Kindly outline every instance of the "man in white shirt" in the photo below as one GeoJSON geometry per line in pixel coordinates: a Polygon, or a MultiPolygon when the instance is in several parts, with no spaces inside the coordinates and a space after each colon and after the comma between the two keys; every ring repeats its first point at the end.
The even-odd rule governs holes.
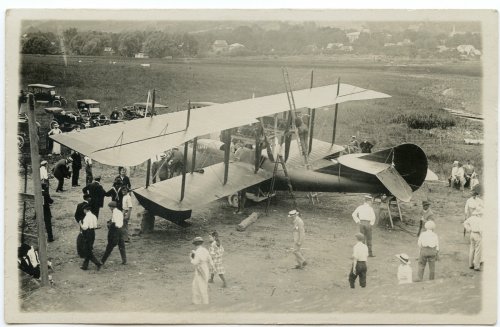
{"type": "Polygon", "coordinates": [[[127,264],[126,255],[125,244],[123,236],[123,229],[122,231],[124,217],[122,212],[117,208],[117,204],[115,201],[111,201],[108,205],[112,213],[112,218],[108,222],[108,243],[104,254],[101,260],[102,264],[104,264],[114,248],[117,244],[119,249],[123,265],[127,264]]]}
{"type": "Polygon", "coordinates": [[[358,242],[354,245],[353,250],[352,261],[353,259],[351,270],[349,274],[349,283],[351,288],[355,288],[355,280],[359,275],[359,283],[362,288],[366,287],[366,281],[367,267],[366,263],[368,255],[368,247],[363,243],[365,236],[361,233],[357,233],[355,236],[358,242]]]}
{"type": "Polygon", "coordinates": [[[433,281],[435,274],[435,262],[437,259],[439,251],[439,243],[438,236],[433,231],[435,228],[435,224],[432,220],[425,222],[425,226],[426,231],[421,234],[418,239],[418,245],[420,249],[419,264],[418,277],[418,281],[422,281],[424,273],[425,267],[429,262],[429,279],[433,281]]]}
{"type": "Polygon", "coordinates": [[[293,210],[289,212],[288,217],[293,219],[294,228],[293,229],[293,237],[294,241],[293,252],[295,256],[297,262],[296,269],[303,269],[307,264],[307,263],[301,251],[301,247],[305,238],[305,232],[303,220],[300,218],[300,214],[297,210],[293,210]]]}
{"type": "Polygon", "coordinates": [[[466,201],[464,213],[465,213],[465,219],[467,219],[472,216],[472,214],[475,210],[479,208],[479,207],[484,208],[484,204],[483,200],[479,197],[479,191],[477,187],[470,193],[472,193],[472,197],[471,197],[466,201]]]}
{"type": "Polygon", "coordinates": [[[483,212],[482,207],[478,207],[472,214],[470,217],[466,219],[463,225],[467,232],[470,232],[470,237],[469,260],[469,268],[476,271],[480,271],[482,252],[482,218],[483,212]]]}
{"type": "Polygon", "coordinates": [[[45,160],[44,160],[40,162],[40,176],[42,187],[43,188],[47,188],[48,190],[48,178],[47,165],[49,163],[45,160]]]}
{"type": "Polygon", "coordinates": [[[375,223],[376,218],[375,213],[371,205],[373,200],[373,198],[369,195],[364,195],[364,203],[356,208],[352,215],[353,220],[360,226],[360,231],[364,236],[364,242],[368,248],[370,257],[375,257],[372,250],[372,227],[375,223]]]}
{"type": "Polygon", "coordinates": [[[102,264],[96,258],[93,253],[93,246],[95,239],[95,230],[97,227],[97,217],[92,213],[90,209],[90,205],[86,205],[82,208],[86,216],[79,222],[81,231],[85,241],[85,248],[86,256],[82,265],[80,268],[83,270],[88,270],[89,261],[91,261],[97,266],[97,270],[100,270],[102,264]]]}
{"type": "Polygon", "coordinates": [[[128,233],[128,226],[131,215],[131,212],[133,207],[131,197],[128,188],[125,186],[120,189],[120,191],[122,194],[123,198],[122,199],[122,206],[124,219],[123,232],[124,241],[126,242],[130,242],[130,239],[128,233]]]}

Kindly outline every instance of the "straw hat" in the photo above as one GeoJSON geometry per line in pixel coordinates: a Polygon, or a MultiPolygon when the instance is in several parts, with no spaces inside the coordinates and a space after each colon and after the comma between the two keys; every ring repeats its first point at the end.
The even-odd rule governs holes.
{"type": "Polygon", "coordinates": [[[45,160],[44,160],[40,162],[40,165],[43,166],[48,164],[49,163],[45,160]]]}
{"type": "Polygon", "coordinates": [[[203,238],[201,237],[195,237],[192,242],[192,244],[195,244],[200,243],[200,244],[204,242],[203,238]]]}
{"type": "Polygon", "coordinates": [[[300,213],[296,210],[291,210],[290,212],[289,210],[288,217],[291,217],[299,214],[300,213]]]}
{"type": "Polygon", "coordinates": [[[403,253],[395,255],[402,263],[407,264],[411,264],[411,262],[408,255],[406,253],[403,253]]]}

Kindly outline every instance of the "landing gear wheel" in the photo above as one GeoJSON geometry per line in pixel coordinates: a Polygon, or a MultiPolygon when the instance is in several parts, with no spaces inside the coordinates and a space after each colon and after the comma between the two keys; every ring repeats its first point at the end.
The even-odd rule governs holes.
{"type": "Polygon", "coordinates": [[[239,202],[238,195],[239,194],[235,193],[231,195],[230,195],[227,197],[228,201],[228,203],[231,207],[238,208],[239,202]]]}
{"type": "Polygon", "coordinates": [[[24,146],[25,142],[23,137],[19,135],[17,137],[17,141],[18,149],[22,149],[24,146]]]}

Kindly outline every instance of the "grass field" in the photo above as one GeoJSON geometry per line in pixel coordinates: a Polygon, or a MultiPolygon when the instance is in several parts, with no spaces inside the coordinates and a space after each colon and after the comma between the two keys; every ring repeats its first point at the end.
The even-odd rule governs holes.
{"type": "MultiPolygon", "coordinates": [[[[309,88],[311,72],[314,68],[314,86],[335,84],[340,77],[342,82],[386,93],[393,97],[388,99],[347,103],[340,106],[337,143],[346,144],[352,134],[376,143],[376,149],[395,145],[404,142],[413,142],[423,147],[431,161],[430,167],[443,178],[448,174],[453,160],[473,160],[481,173],[482,148],[463,144],[463,138],[482,138],[482,124],[457,118],[457,127],[445,130],[420,131],[408,129],[405,125],[390,123],[393,117],[402,113],[434,113],[449,118],[449,114],[440,110],[444,107],[481,112],[481,65],[477,62],[454,63],[450,62],[407,62],[389,63],[358,59],[298,58],[272,58],[189,60],[168,61],[156,59],[135,59],[92,57],[68,57],[66,63],[61,56],[35,56],[27,55],[22,57],[21,74],[21,88],[31,83],[44,83],[59,86],[59,93],[68,99],[68,108],[74,108],[77,99],[90,98],[99,101],[103,112],[109,114],[113,108],[146,100],[148,90],[157,89],[157,102],[170,106],[169,111],[185,110],[188,100],[195,101],[227,102],[249,98],[284,92],[281,67],[288,66],[293,89],[309,88]],[[142,67],[140,63],[150,63],[151,67],[142,67]]],[[[317,113],[316,137],[325,140],[331,140],[333,114],[332,110],[317,113]]]]}

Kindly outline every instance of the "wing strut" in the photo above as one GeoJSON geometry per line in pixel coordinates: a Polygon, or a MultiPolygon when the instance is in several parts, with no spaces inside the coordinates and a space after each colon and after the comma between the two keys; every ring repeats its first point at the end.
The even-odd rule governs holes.
{"type": "MultiPolygon", "coordinates": [[[[316,109],[309,109],[309,117],[308,136],[309,136],[308,141],[308,155],[311,153],[312,149],[313,140],[314,134],[314,122],[316,109]]],[[[311,78],[310,89],[314,88],[313,87],[314,77],[314,70],[312,70],[311,73],[311,78]]]]}
{"type": "MultiPolygon", "coordinates": [[[[337,121],[338,107],[338,103],[335,104],[335,109],[333,126],[332,141],[332,145],[334,145],[336,137],[336,129],[337,121]]],[[[337,92],[336,96],[338,97],[340,89],[340,77],[338,78],[337,87],[337,92]]]]}
{"type": "Polygon", "coordinates": [[[223,142],[225,143],[224,158],[224,179],[223,184],[224,186],[227,182],[228,178],[229,166],[230,152],[231,136],[231,132],[230,130],[226,130],[222,133],[224,133],[224,138],[223,142]]]}
{"type": "Polygon", "coordinates": [[[198,137],[195,137],[193,140],[193,146],[192,161],[190,174],[191,173],[192,175],[195,169],[196,156],[197,150],[197,143],[198,137]]]}
{"type": "Polygon", "coordinates": [[[185,142],[184,145],[184,152],[182,176],[181,193],[180,201],[182,201],[184,198],[185,189],[186,175],[187,167],[186,167],[188,151],[188,142],[185,142]]]}

